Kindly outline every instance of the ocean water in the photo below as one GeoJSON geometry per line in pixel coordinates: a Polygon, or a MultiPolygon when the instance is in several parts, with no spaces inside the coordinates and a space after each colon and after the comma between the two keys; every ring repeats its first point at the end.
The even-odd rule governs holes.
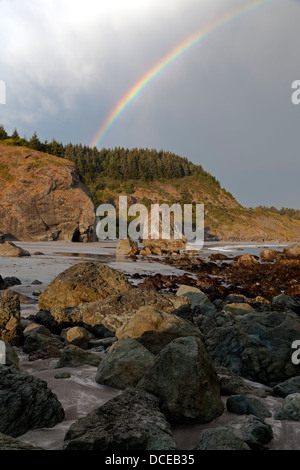
{"type": "Polygon", "coordinates": [[[260,252],[265,248],[272,249],[282,252],[285,247],[289,245],[288,243],[284,244],[271,244],[263,243],[265,244],[242,243],[235,244],[233,243],[227,243],[229,244],[218,242],[220,243],[209,242],[204,244],[202,252],[210,253],[221,253],[225,254],[230,257],[233,257],[238,255],[242,255],[246,253],[253,255],[259,256],[260,252]]]}

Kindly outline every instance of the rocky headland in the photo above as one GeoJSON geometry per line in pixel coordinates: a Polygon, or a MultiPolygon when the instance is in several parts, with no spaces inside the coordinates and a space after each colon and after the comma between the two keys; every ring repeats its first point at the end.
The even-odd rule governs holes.
{"type": "Polygon", "coordinates": [[[27,148],[5,145],[0,143],[0,233],[0,241],[18,240],[25,241],[49,241],[53,240],[72,241],[88,241],[95,240],[94,232],[95,212],[89,189],[84,183],[75,164],[70,161],[27,148]]]}

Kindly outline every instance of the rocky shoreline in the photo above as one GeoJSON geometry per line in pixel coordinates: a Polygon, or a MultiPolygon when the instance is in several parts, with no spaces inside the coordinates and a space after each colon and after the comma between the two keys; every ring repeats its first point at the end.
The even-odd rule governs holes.
{"type": "MultiPolygon", "coordinates": [[[[298,449],[300,428],[300,365],[292,363],[292,343],[300,339],[300,249],[297,245],[278,250],[262,249],[259,256],[244,254],[230,257],[221,253],[201,253],[178,251],[157,254],[137,253],[121,254],[119,259],[114,258],[115,246],[107,245],[107,260],[89,257],[90,248],[84,245],[84,257],[60,257],[60,263],[48,278],[38,280],[38,269],[31,274],[38,283],[25,286],[23,278],[18,284],[17,273],[23,261],[37,267],[37,261],[46,265],[50,254],[37,254],[35,260],[10,261],[10,269],[1,266],[0,337],[6,344],[6,365],[0,365],[0,396],[6,399],[0,403],[0,449],[42,448],[49,450],[65,449],[138,450],[298,449]]],[[[34,244],[23,244],[31,254],[37,253],[34,244]]],[[[72,244],[64,248],[72,254],[72,244]]]]}

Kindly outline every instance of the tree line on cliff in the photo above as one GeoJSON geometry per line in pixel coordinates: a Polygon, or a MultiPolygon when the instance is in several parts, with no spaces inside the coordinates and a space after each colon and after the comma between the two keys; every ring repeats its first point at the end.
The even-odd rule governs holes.
{"type": "MultiPolygon", "coordinates": [[[[169,151],[136,148],[128,149],[117,147],[113,149],[102,148],[101,150],[80,144],[70,144],[65,145],[55,140],[41,142],[35,131],[30,139],[21,138],[16,128],[10,136],[6,131],[3,125],[0,125],[0,141],[7,144],[26,147],[75,162],[86,183],[90,188],[95,200],[98,192],[104,189],[105,185],[111,185],[113,180],[128,182],[126,188],[129,195],[134,189],[134,180],[139,180],[147,182],[183,178],[187,176],[193,176],[202,181],[207,185],[217,188],[221,187],[219,181],[209,173],[205,171],[201,165],[195,165],[185,157],[181,157],[169,151]]],[[[291,218],[300,220],[300,210],[282,207],[280,210],[275,207],[259,206],[256,209],[281,215],[285,215],[291,218]]],[[[226,191],[227,195],[232,195],[226,191]]]]}
{"type": "Polygon", "coordinates": [[[202,176],[213,185],[220,187],[220,184],[215,177],[204,170],[201,165],[196,165],[191,162],[185,157],[181,157],[171,152],[162,150],[134,148],[128,149],[117,147],[113,149],[109,149],[103,148],[99,150],[95,147],[92,148],[88,146],[79,144],[70,144],[64,145],[54,139],[50,142],[46,141],[42,142],[35,132],[29,140],[20,137],[16,128],[11,136],[8,135],[3,126],[0,126],[0,141],[9,144],[20,146],[25,146],[29,148],[73,161],[85,178],[87,185],[94,184],[99,175],[115,179],[128,180],[138,180],[149,181],[169,179],[195,175],[202,176]]]}

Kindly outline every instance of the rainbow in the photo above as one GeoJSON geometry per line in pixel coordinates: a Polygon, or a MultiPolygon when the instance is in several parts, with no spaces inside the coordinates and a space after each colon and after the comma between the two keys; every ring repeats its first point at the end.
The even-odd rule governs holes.
{"type": "Polygon", "coordinates": [[[191,35],[173,49],[141,77],[125,94],[110,112],[92,140],[90,147],[98,146],[104,137],[116,121],[132,101],[142,92],[145,87],[178,58],[198,43],[229,23],[241,17],[246,14],[274,1],[275,0],[254,0],[241,7],[237,7],[221,15],[221,16],[207,24],[200,30],[191,35]]]}

